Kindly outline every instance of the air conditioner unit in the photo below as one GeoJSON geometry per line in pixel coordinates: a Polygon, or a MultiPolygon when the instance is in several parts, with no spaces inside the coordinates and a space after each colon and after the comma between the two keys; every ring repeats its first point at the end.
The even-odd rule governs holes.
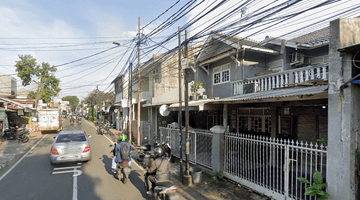
{"type": "Polygon", "coordinates": [[[294,66],[300,65],[304,63],[304,54],[302,54],[298,52],[294,52],[292,55],[292,57],[290,65],[296,65],[294,66]]]}
{"type": "Polygon", "coordinates": [[[248,84],[244,84],[243,87],[243,94],[254,93],[255,91],[256,84],[255,83],[252,83],[248,84]]]}

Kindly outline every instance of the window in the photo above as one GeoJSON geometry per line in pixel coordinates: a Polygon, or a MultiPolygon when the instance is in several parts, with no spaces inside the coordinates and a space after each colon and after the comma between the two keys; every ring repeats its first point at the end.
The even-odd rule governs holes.
{"type": "Polygon", "coordinates": [[[227,64],[222,66],[214,68],[213,73],[213,82],[214,84],[218,84],[231,81],[230,80],[230,75],[229,77],[230,71],[230,64],[227,64]]]}

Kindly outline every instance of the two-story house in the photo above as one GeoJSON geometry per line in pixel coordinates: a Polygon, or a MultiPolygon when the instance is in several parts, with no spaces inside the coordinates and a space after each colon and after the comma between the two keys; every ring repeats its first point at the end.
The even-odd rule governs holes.
{"type": "MultiPolygon", "coordinates": [[[[221,108],[208,114],[207,123],[228,126],[230,132],[236,132],[310,141],[315,141],[320,138],[326,140],[327,136],[327,86],[328,60],[329,27],[288,41],[281,39],[268,37],[262,42],[231,36],[216,32],[212,32],[196,60],[197,74],[195,79],[204,82],[203,86],[208,97],[217,97],[220,98],[207,104],[213,105],[220,104],[221,108]]],[[[196,119],[200,117],[194,117],[196,125],[196,119]]]]}

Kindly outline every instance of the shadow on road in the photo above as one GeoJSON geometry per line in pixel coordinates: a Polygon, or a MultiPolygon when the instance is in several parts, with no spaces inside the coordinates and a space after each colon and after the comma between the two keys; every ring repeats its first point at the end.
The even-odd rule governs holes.
{"type": "Polygon", "coordinates": [[[142,179],[143,174],[139,174],[137,171],[133,170],[130,175],[129,177],[132,184],[140,191],[142,195],[145,199],[149,199],[148,194],[147,196],[146,191],[143,178],[142,179]]]}

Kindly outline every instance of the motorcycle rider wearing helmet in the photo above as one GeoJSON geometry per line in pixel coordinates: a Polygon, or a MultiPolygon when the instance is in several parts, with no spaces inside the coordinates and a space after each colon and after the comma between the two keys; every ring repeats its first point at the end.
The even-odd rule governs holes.
{"type": "Polygon", "coordinates": [[[131,166],[131,156],[130,151],[131,153],[131,147],[129,143],[129,142],[126,141],[126,137],[127,138],[125,134],[121,134],[119,137],[117,145],[115,147],[115,161],[116,163],[120,163],[124,160],[121,159],[122,155],[121,157],[121,146],[123,145],[127,145],[129,150],[129,155],[130,155],[128,159],[129,163],[128,165],[131,166]]]}
{"type": "Polygon", "coordinates": [[[151,192],[153,194],[155,186],[157,182],[163,182],[168,181],[169,177],[170,165],[167,152],[165,155],[164,149],[160,146],[156,148],[155,147],[154,152],[156,159],[150,164],[150,168],[147,169],[147,173],[145,176],[145,181],[147,192],[151,192]],[[151,183],[151,191],[149,191],[149,180],[151,183]]]}

